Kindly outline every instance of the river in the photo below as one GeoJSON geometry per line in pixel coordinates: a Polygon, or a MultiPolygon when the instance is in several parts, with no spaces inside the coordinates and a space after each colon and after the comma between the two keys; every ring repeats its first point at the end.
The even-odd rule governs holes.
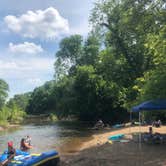
{"type": "Polygon", "coordinates": [[[64,154],[67,153],[72,153],[77,151],[83,141],[86,141],[91,139],[91,132],[88,128],[88,125],[83,124],[75,122],[57,122],[53,124],[30,124],[21,126],[18,128],[10,129],[6,131],[0,132],[0,152],[7,148],[7,142],[9,141],[13,141],[16,148],[19,148],[21,138],[27,136],[25,135],[30,135],[32,139],[32,143],[35,147],[30,151],[34,153],[39,153],[41,152],[50,150],[55,149],[64,154]]]}

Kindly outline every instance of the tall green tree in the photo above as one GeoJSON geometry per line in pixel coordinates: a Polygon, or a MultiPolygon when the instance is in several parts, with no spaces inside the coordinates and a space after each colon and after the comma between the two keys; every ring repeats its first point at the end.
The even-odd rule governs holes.
{"type": "Polygon", "coordinates": [[[92,32],[91,32],[85,42],[83,46],[83,54],[81,58],[80,57],[79,65],[95,65],[96,61],[98,60],[100,45],[99,38],[92,32]]]}
{"type": "Polygon", "coordinates": [[[61,119],[71,117],[76,115],[75,111],[75,107],[76,101],[77,96],[75,96],[73,89],[74,78],[73,77],[65,76],[63,79],[56,84],[52,93],[53,96],[56,101],[55,112],[58,118],[61,119]]]}
{"type": "MultiPolygon", "coordinates": [[[[79,66],[77,67],[77,71],[75,77],[75,81],[73,85],[74,94],[76,98],[75,101],[75,112],[79,118],[79,119],[84,120],[95,120],[99,118],[101,118],[108,122],[109,120],[111,123],[116,122],[117,122],[118,118],[117,119],[118,112],[124,115],[124,110],[120,108],[121,103],[122,95],[121,91],[116,83],[112,81],[107,81],[103,79],[101,75],[98,75],[94,67],[90,65],[90,66],[84,65],[86,66],[79,66]]],[[[120,115],[119,117],[119,122],[121,121],[120,115]]]]}
{"type": "Polygon", "coordinates": [[[53,110],[55,109],[55,105],[56,103],[52,97],[51,95],[54,87],[54,81],[49,81],[44,84],[44,85],[37,88],[32,92],[31,97],[30,99],[26,110],[28,114],[45,114],[49,113],[53,110]]]}
{"type": "Polygon", "coordinates": [[[0,110],[2,108],[8,95],[9,87],[8,85],[4,80],[0,79],[0,110]]]}
{"type": "MultiPolygon", "coordinates": [[[[111,50],[107,57],[108,58],[110,54],[110,61],[105,61],[108,68],[105,68],[106,73],[110,72],[110,79],[115,80],[119,85],[119,83],[126,88],[126,93],[125,91],[126,99],[124,105],[129,108],[132,104],[138,98],[139,92],[133,88],[135,84],[136,79],[143,76],[145,72],[155,69],[154,52],[149,50],[150,48],[146,46],[148,41],[149,44],[151,34],[152,35],[157,35],[160,30],[165,24],[165,2],[162,0],[155,1],[149,0],[144,0],[140,1],[136,0],[101,0],[96,3],[91,15],[91,21],[94,27],[100,28],[102,33],[105,38],[105,46],[111,50]],[[109,70],[109,65],[112,67],[109,70]],[[111,63],[111,59],[113,60],[111,63]]],[[[104,71],[104,66],[103,67],[98,70],[104,71]]]]}
{"type": "Polygon", "coordinates": [[[61,78],[66,74],[67,74],[71,66],[75,65],[79,61],[81,56],[82,56],[82,44],[83,40],[81,36],[79,35],[72,35],[72,36],[64,38],[60,43],[59,46],[59,50],[56,54],[56,61],[54,65],[55,69],[55,75],[54,75],[56,80],[60,79],[61,78]]]}
{"type": "Polygon", "coordinates": [[[159,30],[158,34],[150,34],[147,41],[146,46],[152,54],[153,56],[153,60],[155,67],[151,70],[145,73],[143,78],[143,82],[144,83],[140,84],[140,95],[138,96],[139,100],[144,100],[160,98],[166,98],[166,92],[165,88],[166,82],[166,35],[166,25],[165,25],[161,27],[160,28],[160,32],[159,30]]]}
{"type": "MultiPolygon", "coordinates": [[[[165,88],[166,80],[166,54],[166,40],[165,36],[166,32],[166,26],[162,25],[161,27],[160,25],[159,31],[155,33],[148,34],[148,37],[145,46],[152,55],[152,59],[154,64],[154,67],[150,70],[145,72],[143,76],[139,78],[136,79],[135,84],[132,89],[135,90],[137,94],[137,98],[131,104],[131,106],[142,102],[147,100],[164,99],[166,98],[166,92],[165,88]]],[[[166,113],[161,111],[156,113],[152,112],[146,112],[145,114],[145,118],[154,120],[157,119],[162,119],[164,122],[166,119],[166,113]]],[[[166,10],[164,13],[163,11],[163,15],[166,14],[166,10]]]]}
{"type": "Polygon", "coordinates": [[[95,27],[99,27],[105,30],[106,44],[111,47],[115,57],[118,58],[122,56],[124,57],[132,73],[133,80],[143,74],[143,72],[151,68],[153,64],[151,56],[144,45],[148,34],[153,32],[157,32],[161,24],[161,20],[160,16],[162,11],[162,6],[164,5],[164,1],[160,0],[159,1],[145,0],[140,1],[136,0],[105,0],[97,2],[92,12],[91,21],[95,27]]]}
{"type": "Polygon", "coordinates": [[[23,94],[18,94],[14,95],[14,97],[10,99],[7,103],[7,106],[11,108],[14,106],[12,105],[15,105],[21,109],[21,110],[26,111],[26,109],[28,105],[29,101],[31,98],[31,96],[32,92],[28,92],[23,94]]]}
{"type": "Polygon", "coordinates": [[[128,65],[126,59],[122,56],[117,59],[113,54],[111,49],[112,48],[108,47],[107,48],[101,51],[99,55],[99,59],[96,65],[97,70],[98,74],[102,75],[103,79],[108,81],[113,81],[117,83],[120,87],[129,87],[132,83],[132,72],[129,70],[131,69],[128,65]]]}

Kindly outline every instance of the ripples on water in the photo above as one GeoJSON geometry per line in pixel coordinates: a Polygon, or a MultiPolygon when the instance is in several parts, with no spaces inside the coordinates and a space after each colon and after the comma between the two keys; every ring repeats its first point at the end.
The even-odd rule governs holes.
{"type": "Polygon", "coordinates": [[[39,124],[33,125],[35,124],[27,125],[23,126],[17,129],[7,130],[9,131],[0,132],[0,152],[7,148],[7,142],[11,140],[14,142],[14,146],[19,149],[21,138],[27,136],[25,135],[30,135],[32,139],[32,144],[36,147],[30,151],[34,152],[38,152],[47,151],[52,149],[56,149],[62,153],[71,152],[76,151],[79,146],[81,143],[83,141],[91,139],[90,135],[90,131],[88,129],[88,125],[83,124],[79,123],[67,122],[58,122],[54,124],[47,124],[43,125],[39,124]]]}

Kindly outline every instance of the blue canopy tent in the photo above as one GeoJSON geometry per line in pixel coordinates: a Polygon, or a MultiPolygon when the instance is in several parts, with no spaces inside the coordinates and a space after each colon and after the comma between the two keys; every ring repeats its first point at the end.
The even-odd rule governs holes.
{"type": "Polygon", "coordinates": [[[162,110],[166,110],[166,99],[160,99],[162,100],[157,99],[159,100],[153,100],[144,102],[132,108],[132,112],[136,112],[147,111],[153,111],[162,110]]]}
{"type": "MultiPolygon", "coordinates": [[[[166,110],[166,99],[158,99],[156,100],[152,100],[144,102],[138,105],[133,107],[132,110],[132,112],[139,112],[139,122],[141,128],[141,112],[144,111],[155,111],[162,110],[166,110]]],[[[141,141],[141,136],[140,138],[140,143],[141,141]]]]}

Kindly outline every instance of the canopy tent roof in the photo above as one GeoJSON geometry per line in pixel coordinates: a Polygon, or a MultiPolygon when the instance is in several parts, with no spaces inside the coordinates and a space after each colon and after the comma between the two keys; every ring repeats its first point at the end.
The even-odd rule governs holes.
{"type": "Polygon", "coordinates": [[[149,111],[162,110],[166,110],[166,99],[159,99],[161,100],[157,99],[159,100],[153,100],[144,102],[132,108],[132,112],[149,111]]]}

